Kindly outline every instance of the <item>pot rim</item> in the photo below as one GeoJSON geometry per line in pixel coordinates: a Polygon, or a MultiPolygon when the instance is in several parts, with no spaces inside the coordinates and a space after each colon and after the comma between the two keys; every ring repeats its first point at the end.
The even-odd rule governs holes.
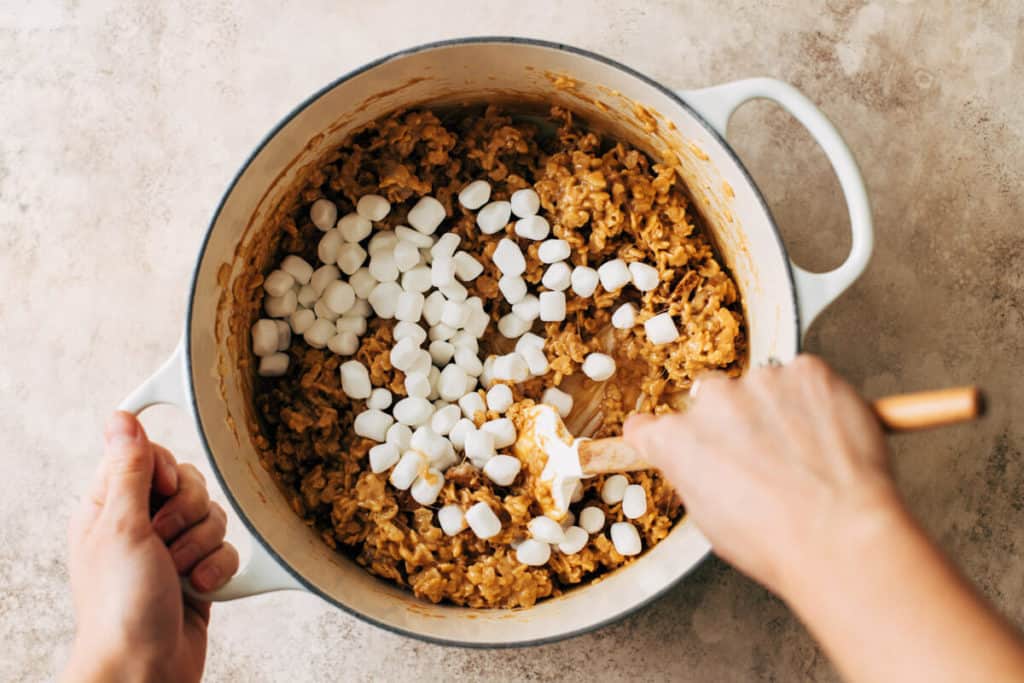
{"type": "MultiPolygon", "coordinates": [[[[339,85],[391,60],[443,47],[491,43],[535,46],[562,51],[593,60],[618,70],[656,89],[687,111],[717,140],[732,159],[747,182],[764,211],[784,262],[793,303],[796,353],[801,351],[800,319],[795,280],[789,255],[773,215],[763,195],[742,161],[722,135],[676,92],[642,73],[614,59],[568,44],[526,37],[485,35],[448,39],[426,43],[390,53],[345,73],[322,87],[299,103],[265,134],[240,166],[222,194],[212,215],[201,244],[193,270],[186,309],[184,337],[184,358],[189,394],[188,400],[202,446],[219,485],[254,542],[259,544],[280,566],[308,591],[348,614],[385,631],[437,645],[474,649],[521,648],[549,644],[578,637],[613,624],[653,604],[704,563],[713,550],[709,548],[696,562],[647,599],[626,608],[612,616],[579,629],[542,638],[510,642],[470,642],[434,637],[381,622],[332,598],[309,581],[269,545],[236,500],[213,455],[200,415],[193,382],[191,345],[194,305],[200,267],[203,263],[212,233],[228,198],[236,188],[241,177],[270,141],[297,116],[322,96],[339,85]]],[[[531,608],[515,608],[517,612],[531,608]]]]}

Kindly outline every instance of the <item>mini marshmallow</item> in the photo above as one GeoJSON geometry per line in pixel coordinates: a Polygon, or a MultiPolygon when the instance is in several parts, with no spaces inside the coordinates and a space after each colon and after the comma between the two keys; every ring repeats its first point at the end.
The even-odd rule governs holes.
{"type": "Polygon", "coordinates": [[[519,338],[515,346],[515,351],[521,353],[525,347],[535,347],[543,350],[545,343],[545,339],[534,333],[528,332],[519,338]]]}
{"type": "Polygon", "coordinates": [[[498,356],[490,355],[484,360],[483,365],[482,372],[478,379],[480,383],[485,389],[490,387],[493,383],[493,376],[494,364],[497,357],[498,356]]]}
{"type": "Polygon", "coordinates": [[[632,277],[629,269],[626,263],[621,259],[616,258],[604,263],[597,269],[600,282],[602,286],[606,291],[613,292],[617,291],[630,282],[632,277]]]}
{"type": "Polygon", "coordinates": [[[527,285],[524,279],[518,275],[513,276],[505,275],[499,279],[498,283],[499,289],[508,303],[513,305],[521,301],[527,295],[527,285]]]}
{"type": "Polygon", "coordinates": [[[541,321],[546,322],[556,322],[564,320],[566,316],[566,301],[564,292],[558,291],[546,291],[539,294],[539,316],[541,321]]]}
{"type": "Polygon", "coordinates": [[[430,249],[430,253],[435,259],[442,256],[453,257],[462,239],[457,233],[449,232],[442,235],[434,244],[430,249]]]}
{"type": "Polygon", "coordinates": [[[356,210],[359,215],[372,221],[381,221],[387,216],[391,208],[390,202],[382,196],[374,194],[368,194],[359,198],[356,205],[356,210]]]}
{"type": "Polygon", "coordinates": [[[336,329],[340,332],[351,332],[358,336],[365,334],[367,329],[367,321],[365,317],[352,314],[351,308],[346,315],[339,317],[336,321],[336,329]]]}
{"type": "Polygon", "coordinates": [[[420,471],[427,465],[426,457],[417,451],[413,450],[406,450],[390,474],[389,481],[393,487],[399,490],[406,490],[411,486],[418,476],[420,471]]]}
{"type": "Polygon", "coordinates": [[[396,343],[391,349],[389,355],[390,362],[393,367],[404,372],[408,371],[412,366],[419,354],[420,348],[411,338],[404,338],[396,343]]]}
{"type": "Polygon", "coordinates": [[[380,282],[396,282],[400,273],[394,258],[394,254],[393,250],[381,250],[371,256],[368,268],[370,273],[380,282]]]}
{"type": "Polygon", "coordinates": [[[485,180],[475,180],[466,185],[458,194],[458,200],[462,206],[470,210],[477,210],[489,201],[491,193],[491,185],[485,180]]]}
{"type": "Polygon", "coordinates": [[[580,511],[578,519],[581,527],[587,532],[591,534],[600,532],[605,523],[605,513],[601,508],[594,506],[587,506],[580,511]]]}
{"type": "Polygon", "coordinates": [[[443,205],[435,198],[428,196],[423,196],[410,210],[407,216],[407,221],[411,227],[424,234],[433,234],[447,216],[443,205]]]}
{"type": "Polygon", "coordinates": [[[407,226],[401,225],[395,227],[394,231],[399,240],[410,243],[418,249],[428,249],[433,246],[434,241],[433,237],[429,235],[425,235],[407,226]]]}
{"type": "Polygon", "coordinates": [[[535,215],[517,220],[514,226],[514,231],[517,236],[534,241],[540,241],[546,239],[550,233],[550,224],[544,217],[535,215]]]}
{"type": "Polygon", "coordinates": [[[500,454],[494,456],[487,461],[483,468],[483,472],[491,481],[500,486],[510,486],[514,481],[518,475],[522,464],[520,460],[512,456],[500,454]]]}
{"type": "Polygon", "coordinates": [[[611,539],[617,551],[624,556],[630,556],[639,554],[642,549],[642,544],[640,536],[635,526],[628,522],[620,522],[612,524],[610,531],[611,539]]]}
{"type": "Polygon", "coordinates": [[[297,305],[304,308],[310,308],[315,305],[316,301],[319,299],[319,295],[311,285],[305,284],[297,292],[297,305]]]}
{"type": "Polygon", "coordinates": [[[564,531],[560,524],[551,518],[544,516],[537,516],[530,520],[527,526],[529,532],[533,538],[544,543],[553,544],[558,544],[564,541],[565,536],[564,531]]]}
{"type": "Polygon", "coordinates": [[[582,297],[590,297],[595,291],[600,279],[598,273],[595,269],[584,266],[578,266],[573,269],[571,276],[571,286],[574,293],[582,297]]]}
{"type": "Polygon", "coordinates": [[[515,442],[517,436],[515,427],[511,420],[507,418],[498,418],[484,423],[480,428],[481,431],[491,434],[493,438],[495,448],[500,449],[512,446],[515,442]]]}
{"type": "Polygon", "coordinates": [[[321,349],[325,347],[330,339],[336,334],[336,328],[333,321],[325,319],[317,319],[306,331],[303,335],[304,340],[311,348],[321,349]]]}
{"type": "Polygon", "coordinates": [[[450,284],[454,282],[455,274],[455,264],[454,259],[450,256],[435,257],[431,265],[431,279],[432,285],[439,288],[450,284]]]}
{"type": "Polygon", "coordinates": [[[342,235],[336,230],[333,229],[326,232],[320,240],[317,249],[317,256],[320,261],[324,263],[332,263],[336,262],[339,249],[343,243],[342,235]]]}
{"type": "Polygon", "coordinates": [[[505,337],[511,339],[515,339],[529,331],[532,325],[531,321],[524,320],[514,313],[509,313],[499,319],[497,326],[500,333],[505,337]]]}
{"type": "Polygon", "coordinates": [[[540,199],[537,193],[531,188],[526,188],[514,191],[510,198],[510,207],[512,212],[517,216],[521,218],[532,216],[538,213],[540,206],[540,199]]]}
{"type": "Polygon", "coordinates": [[[483,539],[490,538],[498,534],[502,529],[500,520],[486,502],[481,501],[470,507],[465,513],[465,519],[470,528],[478,538],[483,539]]]}
{"type": "Polygon", "coordinates": [[[679,332],[670,314],[666,312],[654,316],[644,322],[644,329],[649,341],[653,344],[658,345],[670,343],[679,338],[679,332]]]}
{"type": "Polygon", "coordinates": [[[428,374],[433,366],[431,358],[428,351],[419,349],[408,368],[405,372],[412,373],[419,373],[428,374]]]}
{"type": "Polygon", "coordinates": [[[410,490],[411,496],[414,500],[424,506],[432,505],[437,499],[443,487],[445,480],[444,476],[438,469],[430,468],[427,472],[416,479],[412,485],[410,490]]]}
{"type": "Polygon", "coordinates": [[[469,318],[471,310],[469,306],[463,302],[447,301],[442,311],[441,323],[449,326],[455,329],[460,329],[465,325],[469,318]]]}
{"type": "Polygon", "coordinates": [[[431,385],[427,373],[406,373],[404,380],[404,386],[408,397],[428,398],[431,392],[431,385]]]}
{"type": "Polygon", "coordinates": [[[432,401],[439,400],[438,388],[440,379],[440,369],[436,366],[431,366],[427,372],[431,387],[431,391],[427,398],[432,401]]]}
{"type": "Polygon", "coordinates": [[[278,335],[277,328],[274,321],[270,319],[260,319],[253,326],[251,330],[252,346],[254,354],[259,357],[267,356],[278,351],[278,335]]]}
{"type": "Polygon", "coordinates": [[[352,332],[345,331],[343,332],[338,332],[329,339],[326,345],[329,350],[338,355],[345,356],[350,356],[354,354],[358,351],[360,344],[358,336],[352,332]]]}
{"type": "Polygon", "coordinates": [[[502,238],[499,242],[492,255],[492,260],[504,276],[517,276],[521,275],[525,272],[526,264],[523,254],[520,248],[513,240],[506,238],[502,238]]]}
{"type": "Polygon", "coordinates": [[[571,253],[571,249],[569,244],[566,240],[558,239],[547,239],[540,244],[537,253],[539,259],[542,263],[551,264],[568,259],[571,253]]]}
{"type": "Polygon", "coordinates": [[[395,316],[397,305],[397,301],[402,291],[401,287],[395,282],[380,282],[371,292],[368,298],[369,303],[377,317],[384,319],[391,319],[395,316]]]}
{"type": "Polygon", "coordinates": [[[401,284],[403,290],[411,292],[425,293],[432,287],[431,268],[425,265],[419,265],[407,271],[402,275],[401,284]]]}
{"type": "Polygon", "coordinates": [[[421,256],[419,250],[413,245],[407,241],[399,240],[394,249],[393,254],[394,262],[400,273],[405,273],[419,265],[421,261],[421,256]]]}
{"type": "Polygon", "coordinates": [[[551,546],[546,543],[532,539],[525,539],[516,549],[516,558],[520,563],[530,566],[542,566],[549,561],[551,553],[551,546]]]}
{"type": "Polygon", "coordinates": [[[381,230],[374,233],[367,246],[368,251],[371,257],[385,253],[392,253],[398,241],[397,235],[392,231],[381,230]]]}
{"type": "Polygon", "coordinates": [[[473,280],[483,273],[484,267],[480,262],[467,252],[459,251],[454,254],[453,259],[455,266],[455,274],[458,279],[464,282],[468,282],[473,280]]]}
{"type": "Polygon", "coordinates": [[[397,300],[395,315],[395,319],[401,321],[414,323],[420,321],[425,299],[423,293],[402,291],[397,300]]]}
{"type": "Polygon", "coordinates": [[[369,398],[372,388],[367,368],[359,360],[351,360],[343,363],[339,367],[342,389],[349,398],[361,399],[369,398]]]}
{"type": "Polygon", "coordinates": [[[426,323],[431,326],[436,325],[440,323],[446,301],[444,295],[440,292],[434,291],[426,298],[423,311],[423,318],[426,323]]]}
{"type": "Polygon", "coordinates": [[[317,318],[333,322],[340,316],[327,306],[325,301],[321,297],[314,305],[313,310],[317,318]]]}
{"type": "Polygon", "coordinates": [[[655,289],[659,283],[659,274],[656,268],[648,264],[640,262],[634,262],[629,264],[628,268],[630,272],[633,285],[639,290],[645,292],[655,289]]]}
{"type": "Polygon", "coordinates": [[[454,345],[447,341],[439,340],[435,340],[430,343],[428,350],[434,365],[442,367],[450,362],[454,356],[455,350],[454,345]]]}
{"type": "Polygon", "coordinates": [[[332,229],[337,221],[338,210],[336,204],[325,198],[319,198],[310,207],[310,220],[319,230],[326,231],[332,229]]]}
{"type": "Polygon", "coordinates": [[[293,254],[287,256],[282,260],[280,268],[291,276],[300,285],[304,285],[308,284],[313,272],[313,268],[306,260],[299,256],[293,254]]]}
{"type": "Polygon", "coordinates": [[[266,277],[263,284],[264,289],[266,293],[272,296],[281,296],[291,289],[295,283],[294,278],[288,273],[282,270],[275,270],[266,277]]]}
{"type": "Polygon", "coordinates": [[[622,504],[622,512],[627,518],[634,519],[641,517],[646,513],[647,507],[646,493],[643,487],[637,484],[632,484],[627,486],[623,493],[622,504]]]}
{"type": "Polygon", "coordinates": [[[525,321],[531,322],[535,320],[539,317],[539,300],[534,294],[527,294],[517,303],[512,305],[512,313],[521,319],[525,321]]]}
{"type": "Polygon", "coordinates": [[[443,459],[450,445],[448,441],[442,436],[436,432],[428,425],[423,425],[414,430],[410,443],[410,447],[426,455],[429,461],[434,462],[443,459]]]}
{"type": "Polygon", "coordinates": [[[289,321],[293,332],[297,335],[302,335],[310,328],[317,319],[314,311],[307,309],[300,309],[291,314],[289,321]]]}
{"type": "Polygon", "coordinates": [[[396,422],[390,426],[387,430],[385,438],[385,442],[396,446],[401,451],[407,450],[411,443],[412,431],[409,426],[396,422]]]}
{"type": "Polygon", "coordinates": [[[461,411],[458,405],[454,404],[450,404],[442,408],[437,409],[431,418],[430,426],[437,433],[443,436],[449,434],[461,418],[461,411]]]}
{"type": "Polygon", "coordinates": [[[399,461],[401,454],[397,446],[391,443],[384,442],[373,447],[369,450],[369,462],[372,473],[381,473],[389,469],[399,461]]]}
{"type": "Polygon", "coordinates": [[[476,217],[476,223],[483,234],[494,234],[500,231],[506,226],[510,219],[511,215],[511,206],[509,201],[495,201],[487,204],[480,209],[476,217]]]}
{"type": "Polygon", "coordinates": [[[455,536],[467,527],[466,523],[465,516],[462,510],[458,505],[453,504],[449,504],[442,507],[437,514],[438,522],[443,532],[449,536],[455,536]]]}
{"type": "Polygon", "coordinates": [[[611,356],[601,353],[595,352],[587,355],[584,360],[581,369],[586,376],[595,381],[604,381],[608,379],[615,373],[616,367],[615,361],[611,356]]]}
{"type": "Polygon", "coordinates": [[[439,323],[431,327],[427,337],[432,341],[439,340],[447,340],[453,337],[456,331],[456,329],[442,323],[439,323]]]}
{"type": "Polygon", "coordinates": [[[624,476],[620,474],[615,474],[607,478],[604,483],[600,492],[601,498],[607,505],[613,505],[621,502],[625,491],[629,484],[628,479],[624,476]]]}
{"type": "Polygon", "coordinates": [[[486,463],[496,455],[493,434],[479,430],[475,430],[466,434],[464,444],[464,449],[466,457],[470,460],[472,464],[478,468],[483,468],[486,463]]]}
{"type": "Polygon", "coordinates": [[[529,367],[526,361],[521,354],[516,352],[495,357],[493,369],[493,378],[499,380],[512,381],[517,383],[525,381],[529,376],[529,367]]]}
{"type": "Polygon", "coordinates": [[[321,298],[326,306],[332,311],[338,315],[342,315],[350,310],[354,304],[356,297],[353,288],[346,282],[340,280],[336,280],[327,286],[321,298]]]}
{"type": "Polygon", "coordinates": [[[294,313],[298,306],[297,297],[295,290],[290,289],[283,295],[279,297],[267,296],[264,300],[264,310],[270,317],[277,318],[283,318],[289,316],[294,313]]]}
{"type": "Polygon", "coordinates": [[[417,427],[426,423],[434,413],[434,407],[426,398],[412,397],[407,397],[394,404],[392,411],[395,419],[399,422],[413,427],[417,427]]]}
{"type": "Polygon", "coordinates": [[[336,261],[341,271],[350,276],[356,273],[367,259],[367,252],[357,243],[345,243],[340,246],[337,252],[336,261]]]}
{"type": "Polygon", "coordinates": [[[564,540],[558,546],[559,551],[566,555],[570,555],[578,553],[585,547],[589,540],[588,533],[582,528],[578,526],[570,526],[564,530],[564,540]]]}
{"type": "Polygon", "coordinates": [[[475,417],[477,413],[486,413],[486,407],[483,396],[476,392],[464,394],[458,401],[458,404],[462,410],[465,417],[475,422],[475,417]]]}
{"type": "Polygon", "coordinates": [[[284,375],[287,371],[290,361],[290,357],[284,353],[278,352],[261,357],[257,370],[257,374],[264,377],[279,377],[284,375]]]}
{"type": "Polygon", "coordinates": [[[353,429],[357,435],[366,438],[370,439],[384,443],[388,429],[394,422],[392,416],[380,410],[367,410],[358,414],[354,420],[353,425],[353,429]]]}
{"type": "Polygon", "coordinates": [[[474,307],[471,311],[469,319],[464,328],[478,339],[484,335],[490,323],[490,316],[480,307],[474,307]]]}
{"type": "Polygon", "coordinates": [[[366,406],[370,409],[385,410],[391,405],[393,398],[392,394],[387,388],[376,388],[372,390],[370,395],[366,401],[366,406]]]}
{"type": "Polygon", "coordinates": [[[550,365],[548,359],[541,348],[530,346],[526,346],[519,352],[527,363],[531,376],[542,376],[548,372],[550,365]]]}
{"type": "Polygon", "coordinates": [[[356,243],[361,241],[367,237],[372,232],[372,224],[370,220],[355,213],[350,213],[341,218],[337,224],[337,229],[345,241],[351,243],[356,243]]]}
{"type": "Polygon", "coordinates": [[[291,329],[288,323],[282,320],[273,320],[277,331],[277,351],[284,351],[289,348],[291,341],[291,329]]]}
{"type": "Polygon", "coordinates": [[[513,394],[509,386],[504,384],[497,384],[489,389],[486,393],[486,400],[488,409],[502,414],[510,408],[514,401],[513,394]]]}
{"type": "Polygon", "coordinates": [[[636,308],[630,303],[624,303],[615,310],[611,317],[611,322],[612,326],[618,329],[630,329],[635,325],[636,315],[636,308]]]}
{"type": "Polygon", "coordinates": [[[465,391],[467,374],[462,368],[455,364],[449,364],[441,372],[438,387],[438,392],[442,399],[449,401],[456,401],[464,395],[465,391]]]}
{"type": "Polygon", "coordinates": [[[561,261],[550,265],[545,272],[542,278],[542,285],[551,290],[558,291],[562,291],[568,288],[571,283],[571,268],[566,262],[561,261]]]}
{"type": "MultiPolygon", "coordinates": [[[[469,433],[476,430],[474,423],[468,418],[460,417],[448,433],[449,439],[455,448],[459,450],[464,450],[465,446],[465,440],[469,433]]],[[[459,408],[458,405],[453,407],[459,408]]]]}
{"type": "Polygon", "coordinates": [[[396,344],[403,339],[408,338],[412,340],[417,349],[427,340],[427,332],[419,325],[415,323],[405,322],[397,322],[393,329],[393,337],[396,344]]]}
{"type": "Polygon", "coordinates": [[[357,271],[349,276],[349,282],[357,296],[362,299],[368,299],[373,289],[379,282],[372,275],[367,268],[359,268],[357,271]]]}
{"type": "Polygon", "coordinates": [[[555,387],[550,387],[543,392],[541,402],[554,407],[562,418],[566,418],[571,412],[573,405],[573,397],[569,394],[555,387]]]}
{"type": "Polygon", "coordinates": [[[466,301],[468,297],[468,291],[465,286],[453,279],[450,283],[439,288],[439,290],[445,297],[448,301],[452,301],[462,303],[466,301]]]}
{"type": "Polygon", "coordinates": [[[351,309],[345,314],[348,316],[356,316],[366,318],[371,314],[371,308],[368,301],[364,298],[360,298],[357,293],[356,300],[351,309]]]}

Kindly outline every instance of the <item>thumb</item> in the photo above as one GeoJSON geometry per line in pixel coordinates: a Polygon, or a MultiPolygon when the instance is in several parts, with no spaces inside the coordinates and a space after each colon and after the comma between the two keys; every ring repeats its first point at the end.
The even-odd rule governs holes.
{"type": "Polygon", "coordinates": [[[115,520],[132,524],[138,523],[140,528],[149,528],[150,497],[155,461],[154,450],[136,417],[124,412],[115,412],[108,421],[105,431],[105,467],[107,479],[105,489],[104,512],[115,520]]]}

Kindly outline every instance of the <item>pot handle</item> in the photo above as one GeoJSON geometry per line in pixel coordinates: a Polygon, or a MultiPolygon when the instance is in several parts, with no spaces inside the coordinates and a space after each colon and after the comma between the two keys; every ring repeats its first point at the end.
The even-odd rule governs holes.
{"type": "Polygon", "coordinates": [[[866,267],[873,248],[874,234],[870,208],[862,176],[848,147],[830,121],[806,96],[788,83],[769,78],[752,78],[696,90],[683,91],[678,94],[709,124],[724,138],[728,121],[738,107],[749,100],[761,98],[772,100],[794,116],[811,134],[826,154],[840,183],[849,213],[852,236],[852,245],[846,260],[834,270],[824,273],[812,273],[792,264],[802,336],[816,317],[860,276],[866,267]]]}
{"type": "MultiPolygon", "coordinates": [[[[186,578],[182,578],[182,589],[191,596],[208,601],[226,601],[279,590],[304,590],[303,586],[276,561],[259,541],[250,537],[251,552],[249,559],[229,581],[218,590],[208,593],[197,593],[186,578]]],[[[121,402],[117,409],[137,415],[152,405],[168,404],[187,410],[189,400],[187,366],[185,362],[184,339],[182,339],[168,359],[147,379],[121,402]]]]}

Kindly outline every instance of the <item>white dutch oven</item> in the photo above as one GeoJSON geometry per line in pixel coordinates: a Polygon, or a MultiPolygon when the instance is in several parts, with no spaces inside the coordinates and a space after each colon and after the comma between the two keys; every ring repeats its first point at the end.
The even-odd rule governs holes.
{"type": "Polygon", "coordinates": [[[467,646],[508,646],[547,642],[588,631],[623,617],[667,591],[707,556],[711,546],[686,518],[661,543],[629,566],[595,583],[523,610],[481,610],[429,604],[380,579],[331,550],[296,516],[259,462],[248,432],[250,409],[236,356],[248,343],[230,331],[231,286],[249,267],[266,268],[269,263],[248,263],[251,248],[270,227],[268,219],[302,170],[363,124],[404,106],[526,99],[570,107],[592,122],[659,155],[666,149],[676,156],[690,190],[742,292],[749,335],[749,362],[756,365],[772,358],[787,361],[798,353],[801,337],[816,315],[861,275],[872,249],[872,223],[862,180],[851,154],[832,125],[807,98],[786,83],[760,77],[699,90],[675,92],[612,60],[563,45],[511,38],[474,38],[425,45],[386,57],[337,80],[294,110],[260,144],[229,186],[212,220],[194,272],[183,339],[171,358],[121,405],[133,413],[157,403],[175,404],[191,412],[221,485],[255,540],[250,561],[213,599],[226,600],[277,590],[309,590],[347,611],[384,628],[430,641],[467,646]],[[851,254],[839,268],[824,274],[810,274],[791,263],[763,197],[723,137],[730,114],[741,104],[756,97],[776,101],[805,125],[831,160],[846,198],[853,234],[851,254]],[[556,74],[572,78],[576,88],[554,87],[556,74]],[[651,115],[637,117],[636,103],[651,115]]]}

